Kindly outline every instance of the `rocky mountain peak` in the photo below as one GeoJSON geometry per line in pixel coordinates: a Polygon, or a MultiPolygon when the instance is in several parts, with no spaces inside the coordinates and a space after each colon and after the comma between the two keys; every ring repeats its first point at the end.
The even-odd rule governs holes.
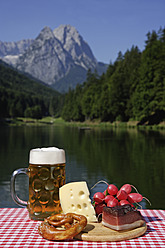
{"type": "Polygon", "coordinates": [[[88,44],[84,41],[82,37],[78,32],[75,27],[74,27],[70,25],[61,25],[53,31],[54,34],[62,44],[65,50],[69,52],[77,65],[80,65],[86,69],[95,67],[97,63],[97,61],[94,56],[88,44]]]}
{"type": "Polygon", "coordinates": [[[17,53],[13,52],[13,44],[8,44],[0,43],[0,57],[2,53],[3,60],[12,65],[21,71],[30,74],[34,77],[50,85],[54,88],[60,91],[66,91],[70,88],[74,88],[76,84],[84,82],[86,78],[86,73],[89,68],[93,70],[98,67],[99,64],[93,54],[92,51],[87,43],[79,33],[76,28],[70,25],[61,25],[52,31],[50,27],[46,26],[42,29],[36,39],[29,41],[29,43],[26,41],[20,43],[22,44],[15,44],[15,46],[19,48],[17,53]]]}
{"type": "Polygon", "coordinates": [[[79,44],[80,45],[81,36],[79,34],[75,27],[74,27],[70,25],[60,25],[58,28],[54,29],[54,31],[53,32],[56,37],[60,40],[63,45],[65,45],[69,41],[73,40],[79,44]]]}
{"type": "Polygon", "coordinates": [[[45,26],[41,31],[37,38],[36,39],[44,40],[48,40],[49,39],[54,38],[54,36],[53,31],[49,28],[51,27],[45,26]]]}

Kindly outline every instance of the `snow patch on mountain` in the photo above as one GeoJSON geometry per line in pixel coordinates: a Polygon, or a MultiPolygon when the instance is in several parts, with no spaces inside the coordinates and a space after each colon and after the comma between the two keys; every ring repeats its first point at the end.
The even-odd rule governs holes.
{"type": "Polygon", "coordinates": [[[4,61],[10,65],[11,65],[15,66],[17,62],[20,55],[7,55],[3,57],[3,61],[4,61]]]}

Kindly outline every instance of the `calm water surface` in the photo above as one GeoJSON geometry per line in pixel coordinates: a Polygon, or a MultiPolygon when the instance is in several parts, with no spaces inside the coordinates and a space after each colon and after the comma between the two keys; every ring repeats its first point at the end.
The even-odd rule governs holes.
{"type": "MultiPolygon", "coordinates": [[[[116,129],[104,129],[96,128],[89,130],[81,130],[75,127],[57,126],[49,126],[35,127],[26,126],[22,127],[0,127],[0,192],[0,207],[18,207],[13,201],[10,195],[10,179],[13,171],[19,168],[28,167],[28,159],[30,149],[38,147],[56,146],[62,148],[66,151],[66,182],[86,180],[89,190],[98,180],[104,180],[110,183],[114,183],[119,187],[126,183],[134,184],[141,194],[147,197],[152,202],[151,206],[143,199],[142,208],[165,209],[165,195],[164,191],[165,187],[165,131],[160,132],[148,131],[139,131],[135,129],[126,130],[116,129]]],[[[22,175],[17,178],[16,189],[20,198],[24,200],[28,200],[28,179],[26,175],[22,175]]],[[[103,182],[91,190],[91,196],[97,191],[102,191],[107,187],[103,182]]]]}

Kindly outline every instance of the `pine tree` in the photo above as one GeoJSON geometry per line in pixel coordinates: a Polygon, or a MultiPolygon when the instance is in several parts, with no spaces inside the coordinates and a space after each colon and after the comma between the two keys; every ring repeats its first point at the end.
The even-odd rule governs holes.
{"type": "Polygon", "coordinates": [[[159,39],[157,34],[153,30],[153,32],[148,34],[148,39],[146,42],[146,47],[142,54],[142,59],[140,69],[140,79],[139,83],[136,88],[134,95],[134,107],[133,111],[134,115],[137,119],[141,119],[146,118],[155,113],[159,110],[165,110],[164,100],[165,78],[165,43],[159,39]]]}

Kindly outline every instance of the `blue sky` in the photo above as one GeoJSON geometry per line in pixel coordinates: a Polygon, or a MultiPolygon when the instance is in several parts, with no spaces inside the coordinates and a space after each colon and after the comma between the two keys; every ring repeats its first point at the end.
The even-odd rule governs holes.
{"type": "Polygon", "coordinates": [[[165,0],[27,0],[0,0],[0,41],[16,41],[29,38],[36,38],[43,27],[48,26],[53,30],[61,24],[69,24],[75,27],[85,40],[90,46],[97,60],[105,63],[114,62],[116,59],[119,51],[125,53],[127,49],[131,49],[132,45],[137,45],[141,51],[143,50],[145,45],[146,35],[148,32],[153,30],[158,31],[160,27],[165,27],[165,0]]]}

